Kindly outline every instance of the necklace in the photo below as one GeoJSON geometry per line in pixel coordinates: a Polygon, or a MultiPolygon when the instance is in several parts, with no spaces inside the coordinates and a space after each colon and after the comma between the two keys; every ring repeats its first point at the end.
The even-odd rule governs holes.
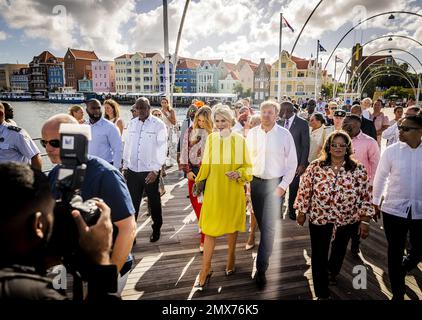
{"type": "Polygon", "coordinates": [[[331,166],[332,166],[334,170],[339,170],[343,165],[344,167],[345,161],[344,161],[340,164],[335,164],[332,162],[331,166]]]}

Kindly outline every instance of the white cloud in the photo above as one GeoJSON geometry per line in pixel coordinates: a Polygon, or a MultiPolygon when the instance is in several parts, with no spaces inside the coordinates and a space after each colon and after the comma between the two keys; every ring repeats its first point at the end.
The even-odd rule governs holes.
{"type": "MultiPolygon", "coordinates": [[[[67,47],[95,50],[101,59],[111,59],[124,53],[138,51],[148,52],[157,51],[163,54],[163,10],[162,5],[148,12],[136,13],[137,0],[64,0],[60,2],[64,9],[59,6],[57,0],[15,0],[9,2],[0,0],[0,15],[10,28],[23,30],[23,35],[28,38],[49,40],[50,48],[64,52],[67,47]]],[[[288,29],[283,29],[283,49],[290,50],[301,28],[318,0],[288,0],[284,1],[272,0],[201,0],[190,2],[181,41],[179,55],[198,58],[222,58],[226,61],[235,62],[242,57],[258,62],[261,57],[266,59],[266,63],[272,63],[277,58],[279,29],[279,12],[283,12],[285,17],[295,30],[294,34],[288,29]]],[[[360,19],[391,10],[405,10],[418,13],[421,9],[421,1],[389,0],[366,1],[358,0],[323,1],[304,31],[294,54],[308,59],[315,50],[316,40],[320,38],[329,53],[320,54],[324,64],[331,50],[345,32],[360,19]]],[[[405,34],[416,38],[422,42],[422,25],[419,18],[396,13],[396,19],[390,21],[386,15],[371,20],[364,28],[366,39],[371,33],[382,34],[405,34]]],[[[169,4],[169,30],[170,52],[174,52],[177,34],[185,0],[171,0],[169,4]]],[[[352,34],[348,36],[334,53],[346,61],[350,58],[352,34]]],[[[422,53],[417,45],[404,39],[393,40],[398,45],[422,53]]],[[[367,46],[368,53],[382,47],[384,41],[378,40],[367,46]]],[[[334,63],[332,59],[328,66],[329,73],[333,73],[334,63]]],[[[5,37],[0,31],[0,40],[5,37]]]]}
{"type": "Polygon", "coordinates": [[[1,31],[0,32],[0,41],[5,40],[9,37],[8,36],[5,32],[1,31]]]}

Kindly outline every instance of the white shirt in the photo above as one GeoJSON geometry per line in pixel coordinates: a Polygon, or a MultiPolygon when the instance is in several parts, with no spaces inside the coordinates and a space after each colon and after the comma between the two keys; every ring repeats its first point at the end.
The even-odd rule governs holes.
{"type": "Polygon", "coordinates": [[[142,172],[159,171],[165,162],[167,155],[167,128],[163,121],[154,116],[151,115],[143,122],[137,118],[131,120],[128,126],[125,146],[123,154],[123,167],[135,172],[142,172]]]}
{"type": "Polygon", "coordinates": [[[387,144],[386,145],[388,146],[399,141],[399,135],[398,124],[396,121],[394,124],[390,125],[387,129],[382,132],[382,138],[387,140],[387,144]]]}
{"type": "Polygon", "coordinates": [[[122,152],[123,148],[122,141],[119,130],[113,123],[108,120],[102,118],[93,124],[92,125],[89,121],[86,123],[90,124],[91,128],[92,139],[88,145],[88,154],[101,158],[110,163],[113,162],[113,165],[119,170],[121,166],[122,152]]]}
{"type": "Polygon", "coordinates": [[[422,194],[421,190],[422,186],[422,142],[416,150],[403,142],[398,142],[386,148],[382,155],[375,175],[373,189],[373,203],[377,205],[381,204],[381,197],[386,187],[385,197],[381,207],[381,210],[389,214],[406,218],[411,207],[412,211],[412,219],[422,219],[422,194]]]}
{"type": "Polygon", "coordinates": [[[40,153],[40,151],[31,138],[23,128],[17,131],[15,130],[8,129],[8,127],[13,127],[11,124],[4,121],[3,123],[0,123],[0,163],[4,162],[13,161],[21,162],[26,163],[31,163],[31,159],[36,155],[40,153]]]}
{"type": "Polygon", "coordinates": [[[362,109],[362,116],[369,120],[371,120],[371,115],[368,109],[364,109],[363,111],[362,109]]]}
{"type": "Polygon", "coordinates": [[[296,150],[293,138],[289,131],[276,124],[267,134],[259,125],[249,130],[247,137],[247,142],[251,158],[253,174],[255,176],[262,179],[272,179],[284,177],[278,186],[286,190],[294,178],[297,166],[297,159],[296,150]]]}
{"type": "Polygon", "coordinates": [[[232,131],[235,132],[242,134],[243,130],[243,129],[242,125],[238,122],[235,122],[237,123],[233,126],[232,131]]]}

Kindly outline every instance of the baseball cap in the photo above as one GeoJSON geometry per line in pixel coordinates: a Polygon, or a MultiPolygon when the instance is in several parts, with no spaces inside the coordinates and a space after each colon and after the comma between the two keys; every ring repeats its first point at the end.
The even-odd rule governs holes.
{"type": "Polygon", "coordinates": [[[342,110],[335,110],[334,112],[334,116],[341,117],[346,117],[346,111],[342,110]]]}

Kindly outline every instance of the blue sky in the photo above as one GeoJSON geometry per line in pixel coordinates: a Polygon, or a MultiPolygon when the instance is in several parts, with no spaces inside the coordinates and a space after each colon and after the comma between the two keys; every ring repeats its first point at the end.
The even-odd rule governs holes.
{"type": "MultiPolygon", "coordinates": [[[[91,50],[95,50],[98,56],[104,60],[110,60],[124,53],[139,51],[158,51],[163,53],[162,0],[65,0],[58,2],[54,0],[1,0],[0,8],[0,62],[18,63],[28,63],[33,56],[47,50],[58,56],[63,56],[68,47],[91,50]]],[[[286,18],[295,30],[294,34],[288,29],[283,29],[283,48],[289,51],[302,26],[318,0],[291,0],[287,1],[263,0],[197,0],[191,2],[185,24],[180,51],[180,55],[198,58],[222,58],[229,62],[235,62],[242,57],[258,62],[262,56],[269,64],[276,60],[278,48],[278,22],[279,12],[283,12],[286,18]]],[[[361,19],[386,11],[399,10],[422,13],[422,0],[380,0],[372,1],[350,0],[324,0],[313,16],[303,34],[293,55],[307,58],[315,54],[316,42],[318,38],[329,53],[320,54],[324,64],[329,54],[344,33],[361,19]]],[[[422,42],[422,18],[398,13],[394,21],[388,20],[387,15],[372,20],[363,31],[352,32],[339,47],[336,53],[345,60],[349,59],[354,41],[362,38],[363,42],[378,36],[390,34],[400,34],[415,38],[422,42]]],[[[169,0],[169,17],[170,51],[174,51],[177,32],[185,0],[169,0]]],[[[376,41],[366,47],[364,55],[392,45],[408,50],[422,59],[422,51],[419,46],[408,40],[395,38],[390,44],[385,40],[376,41]]],[[[422,70],[411,57],[405,54],[396,55],[410,61],[418,70],[422,70]]],[[[330,63],[327,70],[332,73],[334,64],[330,63]]]]}

